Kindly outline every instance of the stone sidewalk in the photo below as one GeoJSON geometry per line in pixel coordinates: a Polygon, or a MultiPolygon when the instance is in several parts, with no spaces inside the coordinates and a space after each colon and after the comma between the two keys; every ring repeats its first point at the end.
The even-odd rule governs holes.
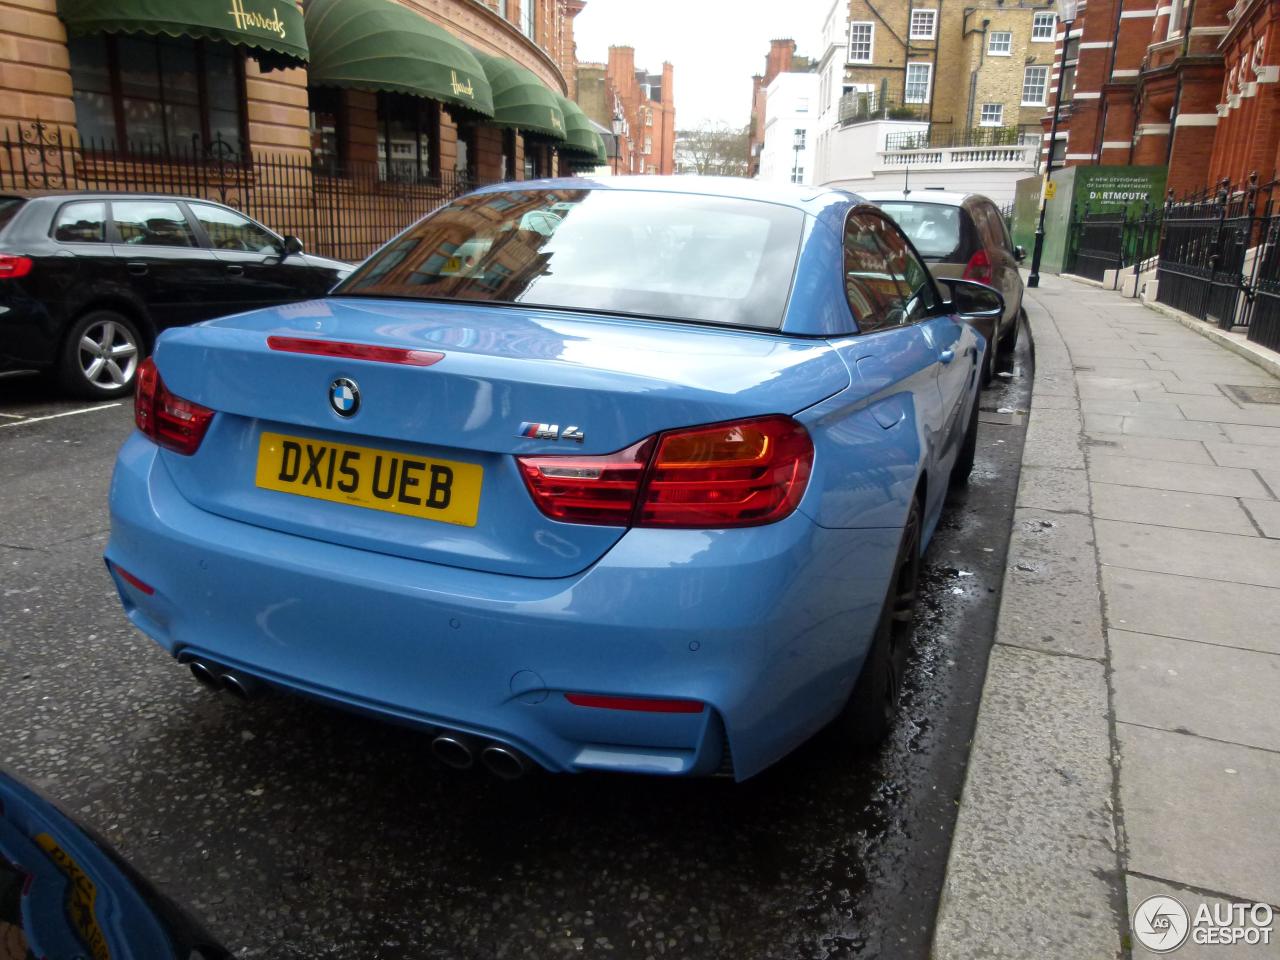
{"type": "MultiPolygon", "coordinates": [[[[1130,940],[1130,913],[1147,895],[1168,892],[1193,912],[1202,901],[1280,901],[1280,388],[1280,379],[1173,320],[1113,293],[1048,275],[1025,301],[1035,343],[1036,375],[1004,595],[935,933],[934,957],[1090,960],[1156,956],[1130,940]]],[[[1279,922],[1270,947],[1184,945],[1175,957],[1280,958],[1279,922]]]]}

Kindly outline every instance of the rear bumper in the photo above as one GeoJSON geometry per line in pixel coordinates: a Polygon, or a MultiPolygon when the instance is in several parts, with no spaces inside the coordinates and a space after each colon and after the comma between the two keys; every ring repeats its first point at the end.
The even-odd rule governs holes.
{"type": "Polygon", "coordinates": [[[632,530],[592,567],[570,578],[542,579],[487,573],[399,558],[259,528],[198,510],[179,494],[153,444],[136,433],[121,450],[111,488],[112,531],[106,558],[155,589],[148,595],[112,572],[130,620],[175,656],[200,655],[298,693],[424,727],[458,730],[512,744],[552,771],[603,769],[669,774],[708,774],[720,769],[727,737],[735,777],[749,777],[788,752],[836,715],[852,687],[874,628],[900,532],[893,530],[827,530],[798,511],[780,524],[730,531],[632,530]],[[573,706],[565,692],[698,700],[707,706],[700,714],[660,714],[573,706]]]}

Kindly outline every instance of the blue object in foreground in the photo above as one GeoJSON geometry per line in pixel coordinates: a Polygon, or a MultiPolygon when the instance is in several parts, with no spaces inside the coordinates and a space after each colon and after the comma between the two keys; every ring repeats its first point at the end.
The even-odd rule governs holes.
{"type": "Polygon", "coordinates": [[[94,838],[46,799],[0,770],[0,945],[5,956],[71,960],[89,957],[109,957],[118,960],[230,960],[232,955],[214,942],[195,921],[157,891],[103,842],[94,838]]]}
{"type": "MultiPolygon", "coordinates": [[[[137,430],[121,449],[111,490],[112,535],[105,555],[130,619],[205,680],[247,694],[263,684],[434,730],[436,756],[456,767],[482,762],[504,777],[536,764],[549,769],[753,776],[833,720],[850,744],[876,742],[891,724],[911,630],[919,557],[938,519],[949,482],[965,480],[972,463],[983,338],[953,312],[901,232],[875,208],[844,192],[700,179],[626,178],[603,183],[574,179],[499,185],[462,197],[395,237],[326,299],[249,313],[164,333],[138,379],[137,430]]],[[[997,294],[958,280],[952,296],[999,309],[997,294]]]]}

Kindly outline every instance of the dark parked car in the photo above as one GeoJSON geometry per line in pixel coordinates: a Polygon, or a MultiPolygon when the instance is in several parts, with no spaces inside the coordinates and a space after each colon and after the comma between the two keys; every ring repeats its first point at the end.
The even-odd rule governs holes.
{"type": "Polygon", "coordinates": [[[303,253],[300,240],[279,235],[227,206],[204,200],[151,195],[91,193],[0,197],[0,369],[42,369],[55,374],[66,391],[87,398],[111,398],[130,392],[137,368],[161,330],[241,311],[320,297],[353,269],[349,264],[303,253]]]}
{"type": "Polygon", "coordinates": [[[0,957],[4,960],[58,960],[93,957],[120,960],[231,960],[232,954],[216,943],[194,919],[156,890],[107,845],[24,784],[0,770],[0,957]]]}
{"type": "Polygon", "coordinates": [[[1016,341],[1024,288],[1018,265],[1026,256],[1022,247],[1013,245],[1000,211],[988,197],[976,194],[925,189],[909,191],[866,191],[861,195],[887,212],[906,233],[936,279],[957,277],[980,282],[999,290],[1005,301],[1005,311],[998,324],[989,319],[971,321],[989,341],[982,381],[987,383],[994,374],[999,359],[1016,341]]]}

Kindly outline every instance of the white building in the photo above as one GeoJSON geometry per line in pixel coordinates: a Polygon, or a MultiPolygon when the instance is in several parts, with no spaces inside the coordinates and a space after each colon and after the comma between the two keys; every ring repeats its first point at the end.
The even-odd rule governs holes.
{"type": "Polygon", "coordinates": [[[760,155],[758,179],[766,181],[805,183],[813,182],[815,152],[813,138],[816,127],[820,75],[813,73],[798,73],[784,72],[777,75],[764,90],[766,96],[764,141],[760,155]]]}
{"type": "Polygon", "coordinates": [[[851,190],[900,189],[909,184],[912,189],[931,187],[986,194],[1001,206],[1013,201],[1016,181],[1035,174],[1038,142],[1000,146],[928,146],[929,124],[918,120],[889,120],[887,104],[880,104],[874,85],[861,85],[846,81],[850,44],[847,0],[833,0],[823,23],[817,50],[818,104],[813,130],[814,156],[809,182],[851,190]]]}

